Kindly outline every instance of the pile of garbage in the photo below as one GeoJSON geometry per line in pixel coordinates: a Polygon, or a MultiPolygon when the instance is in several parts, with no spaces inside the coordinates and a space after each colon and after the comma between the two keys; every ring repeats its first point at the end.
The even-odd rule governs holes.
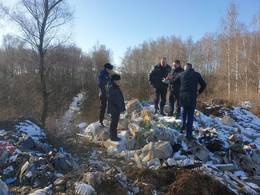
{"type": "MultiPolygon", "coordinates": [[[[173,117],[165,117],[154,113],[154,108],[151,103],[132,100],[127,102],[127,112],[121,115],[118,127],[118,135],[121,139],[120,143],[109,140],[109,119],[104,121],[105,127],[96,122],[86,126],[86,123],[73,122],[75,117],[80,111],[80,103],[84,96],[75,97],[69,109],[71,114],[66,114],[66,121],[70,121],[64,126],[72,126],[72,129],[79,128],[81,132],[68,139],[75,141],[73,156],[62,148],[56,148],[49,144],[43,128],[34,119],[20,119],[13,121],[0,122],[0,194],[6,195],[12,193],[37,195],[42,194],[76,194],[81,195],[104,194],[192,194],[196,187],[198,194],[260,194],[260,119],[253,114],[249,110],[252,105],[248,102],[239,107],[228,108],[224,106],[208,104],[204,108],[202,113],[196,109],[194,127],[194,140],[187,140],[184,133],[180,131],[182,121],[173,117]]],[[[66,133],[71,128],[66,128],[66,133]]]]}
{"type": "Polygon", "coordinates": [[[57,149],[47,143],[46,135],[44,131],[37,122],[31,119],[21,119],[14,121],[10,121],[0,122],[0,194],[8,194],[12,191],[11,188],[16,188],[16,193],[27,194],[50,194],[54,191],[64,192],[66,189],[66,181],[65,174],[78,167],[76,160],[68,153],[61,148],[57,149]]]}
{"type": "Polygon", "coordinates": [[[114,142],[109,139],[109,121],[104,121],[105,127],[101,127],[98,122],[91,124],[82,131],[81,135],[86,137],[93,142],[101,144],[106,148],[109,155],[122,158],[135,162],[137,167],[142,169],[159,170],[166,167],[174,167],[183,168],[188,167],[206,174],[225,185],[235,194],[260,194],[260,119],[249,111],[250,107],[248,103],[240,107],[227,108],[220,105],[209,105],[205,108],[207,115],[197,110],[195,111],[194,134],[195,140],[187,140],[184,133],[180,133],[181,120],[173,117],[164,117],[153,113],[154,108],[150,103],[142,102],[142,103],[137,100],[132,100],[127,103],[127,112],[121,116],[118,129],[118,135],[122,140],[119,142],[114,142]]]}

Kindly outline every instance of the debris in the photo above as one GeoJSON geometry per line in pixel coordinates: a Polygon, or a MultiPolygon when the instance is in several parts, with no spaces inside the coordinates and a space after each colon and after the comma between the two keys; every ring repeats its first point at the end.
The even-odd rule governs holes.
{"type": "Polygon", "coordinates": [[[109,137],[109,131],[108,127],[101,126],[99,122],[94,122],[96,123],[92,123],[88,126],[86,128],[83,133],[86,135],[88,135],[92,136],[93,141],[106,141],[109,137]]]}
{"type": "Polygon", "coordinates": [[[14,171],[14,170],[13,166],[9,166],[3,170],[3,175],[9,175],[13,173],[14,171]]]}
{"type": "Polygon", "coordinates": [[[202,145],[198,144],[195,142],[194,141],[193,145],[192,145],[190,150],[191,150],[195,157],[204,162],[207,162],[209,158],[209,151],[202,145]]]}
{"type": "Polygon", "coordinates": [[[215,167],[223,171],[233,171],[237,169],[235,168],[234,164],[216,164],[213,166],[217,166],[215,167]]]}
{"type": "Polygon", "coordinates": [[[129,121],[127,118],[120,118],[118,125],[118,129],[121,130],[127,130],[128,129],[129,121]]]}
{"type": "Polygon", "coordinates": [[[83,129],[87,127],[87,123],[85,122],[83,122],[77,125],[77,127],[81,129],[83,129]]]}
{"type": "Polygon", "coordinates": [[[236,124],[235,123],[234,119],[233,119],[229,116],[225,115],[225,116],[221,118],[221,120],[225,126],[226,125],[232,126],[236,124]]]}
{"type": "Polygon", "coordinates": [[[54,157],[52,161],[55,168],[59,171],[64,172],[62,173],[67,173],[69,171],[73,168],[73,166],[71,162],[71,159],[67,156],[65,155],[67,154],[62,153],[58,152],[60,153],[57,153],[54,157]]]}
{"type": "Polygon", "coordinates": [[[34,141],[31,136],[27,136],[23,138],[22,139],[20,142],[20,144],[23,149],[27,149],[30,150],[34,148],[35,146],[35,145],[34,141]]]}
{"type": "Polygon", "coordinates": [[[75,193],[78,195],[96,195],[95,189],[90,185],[89,184],[81,183],[76,183],[75,186],[75,193]]]}
{"type": "Polygon", "coordinates": [[[5,150],[8,154],[12,154],[15,150],[15,147],[10,143],[6,141],[0,141],[0,156],[5,150]]]}
{"type": "Polygon", "coordinates": [[[243,137],[240,135],[236,134],[232,134],[229,138],[229,141],[235,143],[242,143],[243,141],[243,137]]]}
{"type": "Polygon", "coordinates": [[[25,121],[20,121],[16,126],[17,131],[20,133],[24,133],[28,136],[29,136],[35,140],[42,140],[46,139],[46,134],[45,134],[43,129],[36,124],[29,120],[23,120],[25,121]]]}
{"type": "Polygon", "coordinates": [[[54,188],[56,192],[65,192],[66,190],[66,179],[64,177],[60,177],[56,179],[53,184],[54,184],[54,188]]]}
{"type": "Polygon", "coordinates": [[[7,185],[0,179],[0,194],[3,195],[8,195],[9,193],[9,189],[7,185]]]}
{"type": "Polygon", "coordinates": [[[251,153],[253,153],[252,156],[252,160],[259,164],[260,164],[260,150],[258,149],[256,150],[255,150],[251,153]]]}
{"type": "Polygon", "coordinates": [[[127,112],[129,113],[133,113],[134,111],[138,112],[142,112],[141,111],[143,108],[141,104],[138,99],[133,99],[135,100],[128,101],[126,107],[127,112]]]}
{"type": "Polygon", "coordinates": [[[128,127],[131,134],[134,136],[139,132],[141,131],[140,128],[140,126],[136,124],[132,123],[130,123],[128,127]]]}
{"type": "MultiPolygon", "coordinates": [[[[189,184],[190,180],[186,179],[187,175],[192,178],[195,171],[203,172],[204,176],[198,175],[201,183],[200,188],[208,190],[207,182],[202,180],[209,177],[218,191],[224,186],[213,183],[217,181],[226,186],[225,190],[220,192],[224,194],[234,193],[255,194],[259,193],[260,175],[260,119],[247,110],[240,107],[228,108],[221,106],[208,105],[206,110],[211,114],[206,115],[200,111],[196,111],[194,126],[194,140],[187,140],[184,134],[180,133],[181,120],[170,117],[165,117],[153,114],[153,106],[148,103],[142,105],[137,99],[129,103],[127,113],[121,116],[118,132],[121,141],[115,143],[109,139],[109,121],[105,120],[105,128],[97,122],[87,125],[83,123],[69,124],[76,127],[83,139],[74,140],[78,147],[82,147],[83,140],[91,143],[84,149],[84,154],[79,156],[65,152],[63,148],[56,149],[48,143],[43,129],[31,120],[21,119],[13,123],[13,128],[8,129],[1,127],[0,132],[0,172],[2,176],[1,181],[8,185],[17,187],[17,194],[50,194],[54,193],[69,194],[110,194],[114,193],[122,194],[126,193],[133,194],[170,193],[182,189],[175,185],[183,184],[192,187],[194,183],[189,184]],[[142,170],[148,175],[152,173],[150,180],[145,181],[141,178],[128,179],[128,174],[123,172],[138,167],[137,172],[142,170]],[[176,178],[176,170],[185,170],[191,170],[190,174],[184,174],[183,180],[176,178]],[[171,174],[173,178],[169,179],[169,175],[156,176],[164,170],[171,174]],[[162,179],[165,184],[161,188],[159,184],[162,179]],[[75,161],[80,162],[85,161],[78,167],[75,161]],[[75,178],[80,179],[75,184],[75,178]],[[226,192],[227,187],[231,192],[226,192]],[[102,147],[97,145],[105,146],[106,150],[102,147]],[[153,178],[158,177],[160,181],[153,178]],[[89,151],[92,147],[96,148],[89,151]]],[[[76,103],[72,110],[79,112],[79,107],[76,103]]]]}
{"type": "Polygon", "coordinates": [[[248,101],[245,101],[241,103],[241,107],[244,109],[249,110],[251,109],[253,105],[252,106],[252,102],[248,101]]]}
{"type": "Polygon", "coordinates": [[[46,188],[37,190],[32,193],[28,194],[31,195],[45,195],[52,194],[52,190],[50,189],[52,189],[52,185],[51,185],[47,187],[46,188]]]}
{"type": "Polygon", "coordinates": [[[88,172],[83,175],[83,179],[82,181],[87,183],[93,186],[95,186],[100,185],[102,181],[101,180],[103,176],[102,172],[88,172]]]}
{"type": "Polygon", "coordinates": [[[173,152],[171,144],[168,142],[154,142],[156,143],[151,142],[150,143],[146,145],[143,147],[141,156],[143,156],[143,157],[142,161],[145,162],[149,161],[155,158],[161,159],[165,159],[169,158],[172,154],[173,152]]]}
{"type": "Polygon", "coordinates": [[[154,158],[156,159],[153,159],[147,162],[147,167],[154,169],[156,169],[160,168],[161,164],[160,160],[158,158],[154,158]]]}

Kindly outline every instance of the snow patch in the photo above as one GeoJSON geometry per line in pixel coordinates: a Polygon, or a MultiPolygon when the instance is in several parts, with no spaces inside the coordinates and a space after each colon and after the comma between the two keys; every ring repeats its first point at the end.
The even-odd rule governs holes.
{"type": "Polygon", "coordinates": [[[19,133],[25,133],[27,135],[32,137],[32,139],[37,140],[46,139],[46,133],[45,135],[44,130],[34,123],[29,120],[24,120],[26,121],[20,122],[16,125],[16,129],[18,132],[19,133]]]}

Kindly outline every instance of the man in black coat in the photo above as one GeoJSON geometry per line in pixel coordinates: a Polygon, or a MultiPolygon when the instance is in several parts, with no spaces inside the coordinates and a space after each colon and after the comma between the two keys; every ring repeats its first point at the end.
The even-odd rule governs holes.
{"type": "Polygon", "coordinates": [[[181,111],[180,104],[180,82],[179,80],[175,81],[174,78],[176,78],[180,73],[184,71],[184,70],[181,66],[181,64],[179,60],[175,60],[175,61],[173,64],[173,68],[171,72],[171,73],[168,78],[170,81],[170,94],[169,96],[170,110],[168,114],[168,116],[173,116],[174,111],[177,119],[178,118],[180,117],[180,109],[181,111]]]}
{"type": "Polygon", "coordinates": [[[119,86],[119,82],[121,78],[120,75],[116,74],[115,74],[111,76],[111,86],[109,87],[108,106],[108,113],[111,114],[111,118],[112,118],[110,126],[110,139],[113,141],[120,141],[120,138],[117,137],[117,128],[120,117],[120,113],[124,112],[125,111],[125,107],[124,98],[121,90],[119,86]]]}
{"type": "Polygon", "coordinates": [[[109,64],[111,63],[106,63],[103,70],[101,70],[98,78],[99,94],[100,102],[100,106],[99,121],[102,126],[104,126],[103,122],[106,110],[107,104],[107,91],[108,85],[110,81],[110,76],[112,72],[113,69],[113,65],[109,64]]]}
{"type": "Polygon", "coordinates": [[[188,63],[185,67],[185,71],[183,72],[174,79],[176,81],[180,81],[180,102],[183,109],[182,118],[182,122],[183,122],[182,126],[182,130],[186,129],[187,132],[186,137],[189,139],[193,138],[192,135],[192,130],[194,117],[194,113],[196,105],[197,96],[203,92],[206,87],[206,83],[198,72],[195,72],[193,68],[192,69],[192,64],[188,63]],[[199,91],[198,88],[198,83],[200,86],[199,91]]]}
{"type": "Polygon", "coordinates": [[[155,90],[155,100],[154,98],[155,113],[157,113],[159,109],[159,107],[158,105],[160,100],[160,114],[165,115],[164,112],[164,107],[166,103],[166,99],[168,84],[163,82],[171,71],[171,67],[166,63],[166,57],[161,58],[161,62],[155,66],[153,70],[149,73],[149,81],[155,90]]]}

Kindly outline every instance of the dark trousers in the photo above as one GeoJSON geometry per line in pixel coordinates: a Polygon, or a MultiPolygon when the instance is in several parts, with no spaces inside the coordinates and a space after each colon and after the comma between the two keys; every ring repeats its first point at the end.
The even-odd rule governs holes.
{"type": "Polygon", "coordinates": [[[179,93],[178,93],[171,91],[170,93],[169,100],[170,106],[170,110],[169,114],[172,115],[173,115],[174,111],[176,113],[176,117],[180,117],[180,113],[181,109],[180,104],[180,97],[179,93]]]}
{"type": "Polygon", "coordinates": [[[120,113],[111,113],[111,117],[112,119],[110,125],[110,138],[116,138],[117,136],[117,128],[120,117],[120,113]]]}
{"type": "Polygon", "coordinates": [[[187,137],[191,137],[192,135],[193,122],[194,118],[194,114],[195,108],[194,106],[189,106],[191,107],[183,107],[182,118],[183,123],[182,128],[186,128],[187,132],[187,137]]]}
{"type": "Polygon", "coordinates": [[[155,88],[155,98],[154,100],[155,110],[159,110],[159,101],[160,103],[160,111],[163,112],[164,107],[166,103],[167,87],[163,87],[161,88],[155,88]]]}
{"type": "Polygon", "coordinates": [[[101,123],[103,123],[104,118],[106,110],[107,104],[107,99],[106,95],[101,95],[100,98],[100,106],[99,121],[101,123]]]}

